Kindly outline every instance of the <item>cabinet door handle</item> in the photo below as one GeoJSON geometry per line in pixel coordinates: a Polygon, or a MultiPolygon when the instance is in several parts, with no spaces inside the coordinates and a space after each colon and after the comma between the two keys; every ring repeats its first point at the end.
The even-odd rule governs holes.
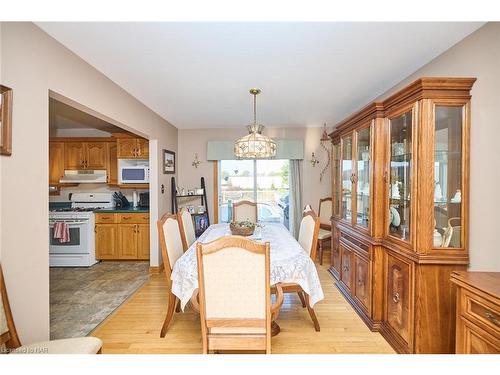
{"type": "Polygon", "coordinates": [[[491,312],[487,311],[485,314],[486,318],[494,324],[498,326],[500,326],[500,322],[491,312]]]}
{"type": "Polygon", "coordinates": [[[122,217],[123,220],[127,220],[131,219],[131,217],[122,217]]]}
{"type": "Polygon", "coordinates": [[[358,286],[360,286],[364,285],[363,280],[362,279],[358,279],[358,286]]]}
{"type": "Polygon", "coordinates": [[[384,171],[383,176],[383,181],[386,183],[390,182],[388,180],[388,172],[386,171],[384,171]]]}
{"type": "Polygon", "coordinates": [[[95,224],[94,231],[96,234],[97,232],[97,227],[95,224]]]}
{"type": "Polygon", "coordinates": [[[400,297],[399,292],[398,294],[397,292],[393,294],[393,298],[392,298],[394,302],[395,303],[399,303],[400,299],[400,297]]]}

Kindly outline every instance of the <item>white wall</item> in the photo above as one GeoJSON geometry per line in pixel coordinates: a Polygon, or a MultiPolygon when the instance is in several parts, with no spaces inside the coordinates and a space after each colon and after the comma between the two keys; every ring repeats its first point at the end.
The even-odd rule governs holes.
{"type": "MultiPolygon", "coordinates": [[[[13,313],[22,343],[48,339],[49,335],[48,201],[48,116],[49,90],[66,99],[74,105],[78,104],[91,114],[149,139],[153,146],[151,159],[155,161],[156,169],[152,170],[154,186],[150,186],[152,194],[151,204],[159,207],[151,212],[152,222],[159,214],[169,210],[169,189],[163,196],[159,191],[160,183],[168,186],[169,176],[161,174],[156,159],[160,157],[162,147],[177,151],[177,129],[141,103],[102,74],[31,23],[3,23],[1,27],[1,78],[3,84],[13,88],[13,153],[11,157],[1,157],[1,197],[1,261],[5,276],[13,313]]],[[[159,264],[157,237],[154,224],[152,227],[152,246],[156,246],[155,253],[151,260],[152,265],[159,264]]]]}
{"type": "MultiPolygon", "coordinates": [[[[213,222],[214,204],[214,170],[213,161],[206,162],[206,149],[208,140],[235,140],[248,133],[243,125],[239,129],[178,129],[178,143],[179,147],[178,158],[178,177],[177,185],[186,188],[200,187],[200,177],[204,177],[207,189],[207,198],[211,222],[213,222]],[[198,159],[203,162],[195,169],[191,164],[194,159],[194,154],[198,152],[198,159]]],[[[320,146],[320,139],[323,131],[322,127],[305,127],[301,128],[264,128],[264,134],[274,138],[291,139],[304,139],[305,160],[301,162],[302,166],[303,194],[302,199],[304,205],[310,203],[317,212],[320,198],[331,196],[331,170],[327,170],[321,182],[319,176],[321,169],[326,165],[327,155],[320,146]],[[314,169],[309,162],[312,152],[315,152],[316,157],[321,161],[314,169]]]]}
{"type": "Polygon", "coordinates": [[[470,190],[470,271],[500,271],[500,242],[497,237],[500,232],[500,149],[499,145],[500,137],[500,22],[493,22],[487,24],[389,90],[377,99],[383,99],[418,78],[426,76],[443,76],[476,77],[477,80],[472,89],[471,116],[470,190]]]}

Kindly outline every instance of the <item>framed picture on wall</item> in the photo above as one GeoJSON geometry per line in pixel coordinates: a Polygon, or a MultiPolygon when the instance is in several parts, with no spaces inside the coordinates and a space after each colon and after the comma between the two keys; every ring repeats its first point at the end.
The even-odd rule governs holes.
{"type": "Polygon", "coordinates": [[[167,150],[163,150],[163,173],[166,174],[174,174],[175,172],[175,152],[174,152],[167,150]]]}
{"type": "Polygon", "coordinates": [[[208,215],[205,213],[201,214],[197,214],[193,215],[195,227],[195,236],[198,237],[208,228],[209,224],[208,215]]]}
{"type": "Polygon", "coordinates": [[[12,155],[12,89],[2,85],[0,85],[0,155],[12,155]]]}

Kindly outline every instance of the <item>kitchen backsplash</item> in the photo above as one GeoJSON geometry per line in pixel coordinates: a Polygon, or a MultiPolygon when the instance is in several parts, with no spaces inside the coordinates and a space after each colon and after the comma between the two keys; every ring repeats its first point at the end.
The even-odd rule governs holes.
{"type": "MultiPolygon", "coordinates": [[[[105,193],[109,192],[110,193],[117,191],[121,191],[131,203],[133,199],[133,193],[134,189],[127,189],[115,187],[110,187],[106,185],[100,184],[80,184],[79,186],[73,187],[62,187],[60,195],[49,196],[49,202],[68,202],[70,193],[88,192],[105,193]]],[[[147,189],[137,189],[137,194],[150,191],[147,189]]]]}

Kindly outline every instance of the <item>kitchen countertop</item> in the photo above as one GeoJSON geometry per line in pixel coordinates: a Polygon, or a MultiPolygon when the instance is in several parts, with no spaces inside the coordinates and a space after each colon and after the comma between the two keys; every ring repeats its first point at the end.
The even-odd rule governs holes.
{"type": "Polygon", "coordinates": [[[149,207],[139,207],[133,208],[135,207],[130,207],[128,208],[114,208],[102,209],[98,209],[93,212],[97,213],[149,213],[149,207]]]}

